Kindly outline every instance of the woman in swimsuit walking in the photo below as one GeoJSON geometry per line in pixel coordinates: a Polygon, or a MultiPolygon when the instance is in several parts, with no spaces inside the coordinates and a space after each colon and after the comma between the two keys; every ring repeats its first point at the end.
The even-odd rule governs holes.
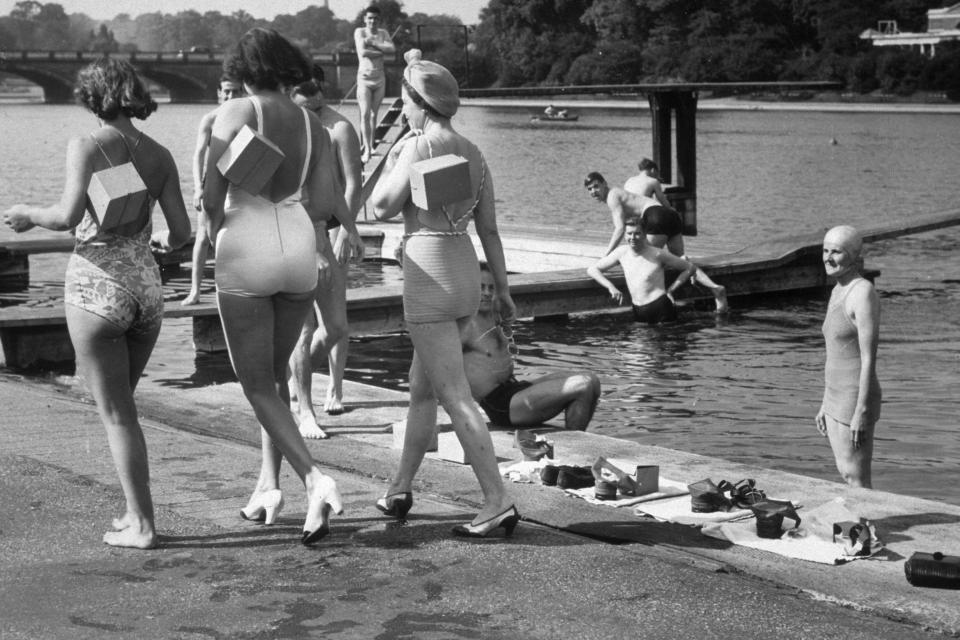
{"type": "Polygon", "coordinates": [[[503,250],[495,219],[493,183],[483,156],[475,145],[454,130],[450,120],[459,107],[458,84],[447,69],[435,63],[421,60],[419,50],[412,50],[404,56],[408,64],[403,75],[403,113],[413,133],[391,150],[384,173],[371,196],[378,219],[388,219],[403,211],[405,238],[403,257],[404,285],[404,318],[415,350],[410,375],[411,395],[404,446],[399,468],[384,497],[376,505],[385,514],[403,518],[412,505],[411,485],[436,426],[437,398],[452,420],[454,429],[477,476],[485,502],[472,524],[455,527],[454,534],[481,538],[502,527],[509,536],[520,518],[502,483],[486,423],[473,402],[463,362],[462,330],[479,307],[480,278],[479,263],[466,229],[472,216],[494,280],[502,325],[509,333],[516,309],[509,293],[503,250]],[[419,209],[411,200],[410,167],[419,160],[453,153],[469,160],[471,198],[430,210],[419,209]]]}
{"type": "Polygon", "coordinates": [[[826,348],[825,389],[821,407],[815,418],[817,429],[829,439],[838,470],[846,482],[852,486],[872,488],[871,467],[875,425],[880,416],[881,392],[876,370],[876,358],[879,336],[879,300],[873,285],[860,274],[860,257],[863,241],[852,226],[839,226],[828,230],[823,242],[823,260],[827,275],[836,278],[836,284],[832,291],[823,327],[826,348]]]}
{"type": "Polygon", "coordinates": [[[183,200],[177,168],[169,151],[133,125],[132,118],[144,120],[158,107],[129,62],[105,57],[80,71],[74,96],[100,120],[101,128],[91,134],[71,139],[67,146],[66,182],[58,204],[44,208],[20,204],[6,211],[5,222],[18,233],[38,226],[55,230],[75,230],[76,243],[67,268],[64,287],[65,316],[79,371],[96,403],[103,424],[126,501],[125,513],[113,521],[113,530],[104,534],[103,541],[112,546],[152,548],[157,540],[149,481],[148,457],[133,394],[158,338],[163,316],[163,297],[159,269],[149,247],[172,251],[189,241],[190,223],[183,200]],[[133,220],[106,229],[99,226],[105,212],[94,211],[86,192],[94,173],[131,161],[149,195],[133,220]],[[151,214],[154,202],[159,202],[168,230],[152,232],[151,214]]]}
{"type": "Polygon", "coordinates": [[[310,453],[290,412],[285,369],[307,314],[311,309],[318,278],[315,233],[300,192],[313,204],[342,196],[333,174],[334,163],[330,142],[316,115],[295,105],[283,91],[310,78],[311,66],[300,51],[274,30],[254,28],[241,37],[235,52],[224,61],[224,71],[242,81],[249,96],[222,104],[212,131],[202,203],[207,216],[208,237],[216,239],[216,281],[218,305],[227,345],[236,375],[262,427],[262,467],[256,488],[241,516],[271,524],[283,505],[278,479],[282,457],[286,457],[306,487],[309,502],[301,542],[311,544],[327,534],[329,512],[342,513],[342,502],[333,478],[322,473],[310,453]],[[228,183],[215,164],[244,125],[254,128],[283,151],[285,158],[258,195],[228,183]]]}

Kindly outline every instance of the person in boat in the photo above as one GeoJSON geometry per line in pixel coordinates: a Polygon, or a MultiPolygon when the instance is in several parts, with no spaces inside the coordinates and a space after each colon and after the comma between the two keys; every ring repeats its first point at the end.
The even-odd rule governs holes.
{"type": "Polygon", "coordinates": [[[633,314],[636,321],[651,324],[676,321],[677,313],[672,295],[674,291],[693,276],[696,266],[666,250],[648,245],[639,217],[630,217],[625,222],[625,232],[627,244],[616,248],[587,269],[588,275],[604,287],[618,305],[623,303],[624,295],[603,273],[619,264],[622,268],[632,304],[633,314]],[[667,288],[665,284],[665,269],[679,270],[680,274],[667,288]]]}
{"type": "Polygon", "coordinates": [[[835,279],[822,329],[826,345],[825,382],[822,404],[815,418],[817,430],[829,440],[839,474],[850,486],[872,488],[871,469],[875,427],[880,415],[882,396],[876,365],[880,316],[879,299],[872,283],[861,275],[862,238],[852,226],[839,226],[828,230],[823,241],[823,258],[826,274],[835,279]]]}
{"type": "MultiPolygon", "coordinates": [[[[683,234],[683,222],[681,214],[672,208],[663,191],[657,163],[648,158],[642,158],[638,164],[639,174],[628,178],[624,185],[624,190],[654,199],[658,202],[645,208],[642,215],[648,243],[659,248],[665,247],[675,255],[686,258],[683,234]]],[[[694,282],[707,288],[714,295],[717,313],[725,313],[729,309],[725,287],[714,282],[703,270],[698,268],[694,282]]]]}
{"type": "Polygon", "coordinates": [[[399,466],[384,496],[375,503],[379,511],[402,520],[413,503],[411,486],[436,427],[438,399],[451,420],[483,493],[483,507],[471,523],[455,527],[454,535],[483,538],[502,528],[510,536],[521,518],[501,478],[488,428],[472,397],[464,363],[462,329],[480,306],[480,268],[467,228],[472,218],[493,276],[500,324],[510,328],[516,315],[509,289],[502,243],[497,229],[493,182],[483,155],[475,145],[453,129],[451,119],[459,109],[459,87],[452,74],[444,66],[422,59],[420,50],[411,50],[404,56],[407,64],[402,76],[403,115],[411,126],[411,133],[394,146],[386,160],[384,171],[371,196],[374,212],[378,219],[388,219],[402,213],[405,233],[403,256],[403,314],[414,349],[410,372],[410,401],[404,445],[399,466]],[[453,153],[468,160],[470,197],[426,210],[415,205],[411,189],[411,167],[418,161],[453,153]]]}
{"type": "Polygon", "coordinates": [[[544,110],[543,115],[549,118],[554,117],[558,115],[558,111],[553,104],[549,104],[544,110]]]}
{"type": "Polygon", "coordinates": [[[150,487],[147,448],[133,395],[158,338],[164,314],[163,289],[159,270],[150,246],[166,252],[178,248],[190,239],[190,221],[180,188],[178,170],[170,151],[134,126],[133,119],[145,120],[158,106],[129,62],[115,58],[102,58],[79,71],[74,95],[100,122],[100,128],[90,134],[72,138],[67,146],[66,179],[59,203],[46,207],[17,204],[5,213],[4,222],[18,233],[36,226],[75,233],[75,247],[67,266],[64,284],[64,305],[68,332],[76,354],[77,369],[93,397],[103,423],[126,503],[124,515],[113,520],[113,529],[102,536],[107,545],[146,549],[156,546],[155,516],[150,487]],[[148,194],[133,219],[111,227],[94,208],[86,191],[97,173],[130,162],[148,194]],[[152,232],[152,209],[158,202],[167,224],[167,230],[152,232]]]}
{"type": "MultiPolygon", "coordinates": [[[[201,204],[202,196],[203,172],[206,162],[206,155],[213,125],[218,109],[213,109],[202,117],[199,124],[192,165],[192,172],[194,184],[194,195],[193,204],[197,214],[195,237],[191,263],[191,286],[187,296],[179,303],[184,306],[196,304],[199,299],[201,285],[209,248],[209,239],[206,235],[206,225],[201,204]]],[[[243,84],[237,79],[222,74],[217,91],[218,106],[234,98],[244,96],[243,84]]]]}
{"type": "Polygon", "coordinates": [[[253,28],[243,35],[224,63],[224,69],[241,79],[249,96],[222,104],[212,131],[203,197],[209,236],[215,240],[217,301],[231,363],[245,395],[261,425],[261,470],[254,490],[240,516],[272,525],[283,504],[279,483],[281,459],[286,458],[305,486],[308,506],[300,542],[309,546],[329,533],[329,514],[343,512],[342,500],[336,484],[313,459],[289,407],[287,366],[305,319],[312,308],[318,282],[329,277],[329,268],[318,269],[318,243],[327,242],[326,233],[316,233],[312,221],[328,214],[319,204],[337,207],[343,222],[350,219],[335,172],[336,162],[328,133],[315,113],[295,105],[285,90],[311,78],[312,66],[300,50],[273,29],[253,28]],[[284,160],[256,195],[228,181],[215,164],[245,125],[259,132],[280,149],[284,160]]]}
{"type": "MultiPolygon", "coordinates": [[[[682,233],[682,224],[678,211],[662,206],[654,197],[625,189],[609,186],[601,173],[591,172],[585,177],[584,186],[593,198],[606,204],[610,210],[614,229],[604,255],[608,255],[619,246],[624,236],[625,221],[633,216],[640,219],[647,236],[647,243],[656,248],[665,248],[676,256],[686,259],[682,233]]],[[[697,269],[696,281],[709,289],[715,298],[717,313],[725,313],[728,309],[725,288],[711,280],[702,270],[697,269]]]]}
{"type": "Polygon", "coordinates": [[[359,61],[357,70],[356,93],[360,113],[361,157],[364,164],[369,159],[376,144],[374,137],[379,110],[385,95],[386,78],[384,68],[384,58],[395,53],[396,48],[387,30],[380,27],[382,18],[380,8],[372,4],[364,12],[364,26],[356,28],[354,32],[354,42],[359,61]]]}
{"type": "MultiPolygon", "coordinates": [[[[322,91],[323,71],[319,65],[313,65],[313,78],[296,86],[291,93],[293,101],[317,114],[323,127],[329,132],[336,160],[337,177],[344,188],[343,195],[350,215],[346,226],[334,215],[335,206],[315,218],[315,233],[327,235],[326,241],[318,242],[321,259],[330,266],[330,277],[317,287],[313,312],[309,312],[290,361],[291,381],[296,391],[300,433],[306,438],[327,438],[326,434],[318,423],[312,400],[312,355],[319,352],[327,358],[329,377],[324,408],[328,414],[335,415],[343,413],[342,388],[349,338],[346,304],[346,293],[350,258],[354,255],[362,257],[364,248],[354,223],[360,207],[361,177],[362,166],[359,139],[355,129],[348,119],[325,103],[322,91]]],[[[331,203],[318,203],[321,208],[331,203]]]]}

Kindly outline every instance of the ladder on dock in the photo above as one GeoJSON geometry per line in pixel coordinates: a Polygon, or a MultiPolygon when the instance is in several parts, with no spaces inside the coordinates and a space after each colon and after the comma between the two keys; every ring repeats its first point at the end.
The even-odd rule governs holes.
{"type": "Polygon", "coordinates": [[[369,160],[363,165],[362,174],[361,200],[364,210],[364,221],[369,219],[366,203],[370,196],[383,170],[388,153],[395,143],[409,131],[409,126],[402,120],[401,115],[403,103],[401,98],[397,98],[388,109],[374,130],[374,145],[369,160]]]}

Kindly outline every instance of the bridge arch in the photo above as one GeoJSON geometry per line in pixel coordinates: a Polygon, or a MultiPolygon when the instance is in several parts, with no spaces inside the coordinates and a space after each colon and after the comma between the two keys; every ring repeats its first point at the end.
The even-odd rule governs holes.
{"type": "Polygon", "coordinates": [[[40,86],[44,92],[44,101],[60,103],[73,101],[73,90],[76,79],[76,67],[61,67],[52,65],[40,67],[36,67],[28,65],[12,65],[8,63],[0,67],[4,72],[24,78],[40,86]]]}

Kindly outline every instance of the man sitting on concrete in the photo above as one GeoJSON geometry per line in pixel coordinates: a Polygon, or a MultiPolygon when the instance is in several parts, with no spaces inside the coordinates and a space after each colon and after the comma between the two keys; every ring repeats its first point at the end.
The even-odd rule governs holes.
{"type": "Polygon", "coordinates": [[[585,430],[593,414],[600,396],[601,386],[597,376],[591,372],[559,371],[532,380],[518,381],[514,376],[514,357],[516,350],[512,337],[512,329],[498,326],[494,298],[494,279],[485,264],[481,264],[481,297],[478,312],[468,320],[462,332],[464,365],[472,394],[486,413],[491,423],[498,426],[531,427],[539,425],[563,412],[565,430],[585,430]]]}

